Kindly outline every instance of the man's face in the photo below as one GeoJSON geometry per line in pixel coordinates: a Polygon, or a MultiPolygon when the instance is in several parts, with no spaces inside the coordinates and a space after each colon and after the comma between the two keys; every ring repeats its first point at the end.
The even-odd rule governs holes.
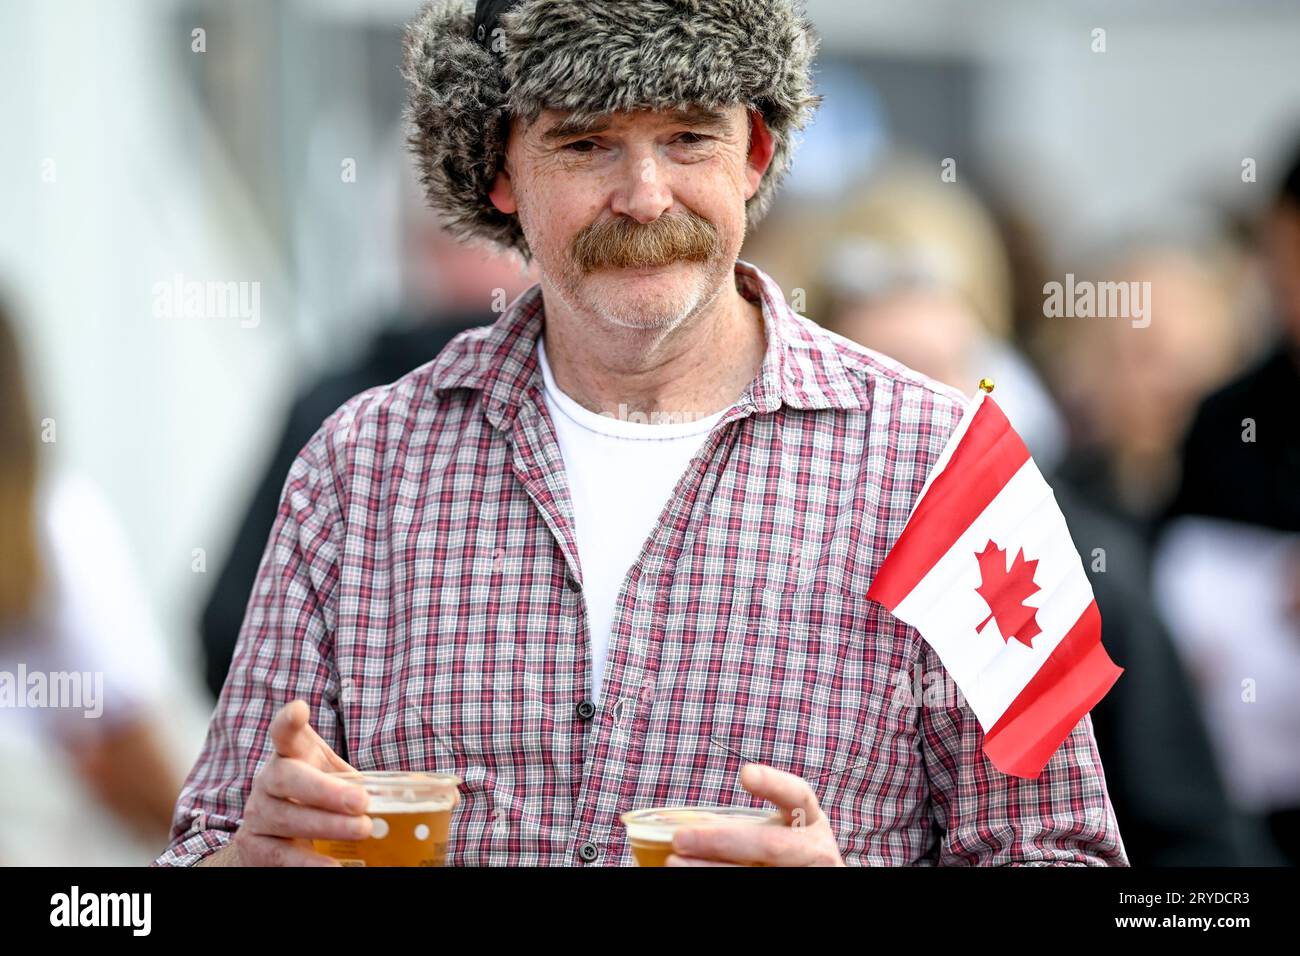
{"type": "Polygon", "coordinates": [[[527,128],[517,117],[512,124],[505,171],[499,174],[490,198],[502,212],[516,212],[542,274],[573,311],[628,328],[665,329],[685,321],[715,297],[731,274],[745,234],[745,201],[753,195],[771,159],[772,142],[760,115],[736,104],[728,108],[613,113],[594,123],[576,127],[567,112],[547,110],[527,128]]]}

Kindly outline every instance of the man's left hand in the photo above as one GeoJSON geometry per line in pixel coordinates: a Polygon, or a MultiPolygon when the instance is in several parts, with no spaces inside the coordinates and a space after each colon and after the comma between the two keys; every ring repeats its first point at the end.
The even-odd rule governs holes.
{"type": "Polygon", "coordinates": [[[718,866],[741,865],[794,866],[845,866],[827,818],[821,810],[815,794],[807,782],[798,776],[761,764],[748,764],[741,769],[740,782],[747,791],[776,805],[785,817],[785,826],[740,826],[694,827],[676,832],[673,843],[673,853],[666,861],[668,866],[718,866]]]}

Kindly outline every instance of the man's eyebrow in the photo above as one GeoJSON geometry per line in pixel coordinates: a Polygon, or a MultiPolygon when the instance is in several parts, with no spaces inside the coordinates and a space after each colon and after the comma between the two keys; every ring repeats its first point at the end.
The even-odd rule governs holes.
{"type": "Polygon", "coordinates": [[[543,139],[548,142],[552,142],[576,136],[593,134],[605,131],[609,126],[609,118],[599,118],[587,121],[570,119],[563,120],[543,133],[543,139]]]}
{"type": "Polygon", "coordinates": [[[728,113],[722,110],[709,107],[692,106],[687,108],[675,110],[673,114],[673,121],[685,125],[731,130],[731,119],[728,113]]]}
{"type": "MultiPolygon", "coordinates": [[[[730,131],[731,126],[730,117],[726,112],[711,107],[690,107],[674,110],[671,116],[672,122],[684,125],[730,131]]],[[[543,133],[542,137],[544,141],[550,143],[577,136],[590,135],[603,132],[609,128],[609,117],[598,117],[590,120],[574,119],[564,119],[543,133]]]]}

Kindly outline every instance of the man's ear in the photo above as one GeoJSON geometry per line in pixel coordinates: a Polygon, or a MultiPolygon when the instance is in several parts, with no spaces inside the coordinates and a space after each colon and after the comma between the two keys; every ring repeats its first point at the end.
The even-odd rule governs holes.
{"type": "Polygon", "coordinates": [[[772,161],[774,153],[774,141],[761,112],[751,108],[748,112],[749,118],[749,144],[746,173],[749,187],[746,199],[752,198],[757,191],[762,178],[772,161]]]}
{"type": "Polygon", "coordinates": [[[505,133],[505,148],[503,152],[501,167],[496,174],[492,188],[488,194],[494,206],[501,212],[508,215],[517,213],[518,208],[510,173],[509,151],[511,146],[524,131],[519,117],[510,115],[505,133]]]}
{"type": "Polygon", "coordinates": [[[507,170],[503,168],[497,172],[493,186],[488,195],[495,207],[504,214],[514,214],[517,210],[512,181],[507,170]]]}

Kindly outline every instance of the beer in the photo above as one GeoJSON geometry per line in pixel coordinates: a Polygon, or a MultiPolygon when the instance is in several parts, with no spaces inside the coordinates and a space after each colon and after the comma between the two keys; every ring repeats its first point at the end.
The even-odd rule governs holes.
{"type": "Polygon", "coordinates": [[[458,785],[463,781],[455,775],[418,772],[388,771],[343,771],[334,775],[364,789],[369,795],[368,814],[372,820],[372,831],[369,839],[354,841],[312,840],[316,852],[336,859],[345,866],[388,867],[439,867],[444,865],[452,811],[459,802],[458,785]]]}
{"type": "Polygon", "coordinates": [[[631,849],[638,867],[663,867],[671,853],[673,836],[678,829],[694,826],[726,826],[785,825],[781,812],[754,808],[728,807],[664,807],[628,812],[620,817],[626,828],[631,849]]]}

